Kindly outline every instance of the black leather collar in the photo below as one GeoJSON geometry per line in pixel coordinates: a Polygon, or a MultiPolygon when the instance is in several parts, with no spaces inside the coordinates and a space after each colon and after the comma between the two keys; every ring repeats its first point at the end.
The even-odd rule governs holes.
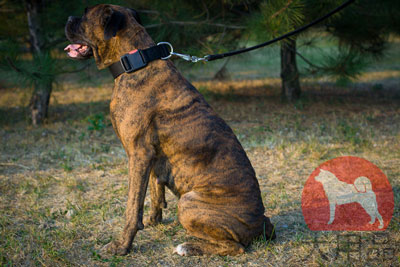
{"type": "Polygon", "coordinates": [[[150,62],[159,59],[164,59],[170,56],[169,46],[166,44],[160,44],[143,50],[137,49],[133,50],[130,52],[122,56],[119,61],[116,62],[109,66],[109,69],[115,80],[119,76],[124,73],[131,73],[145,67],[150,62]]]}

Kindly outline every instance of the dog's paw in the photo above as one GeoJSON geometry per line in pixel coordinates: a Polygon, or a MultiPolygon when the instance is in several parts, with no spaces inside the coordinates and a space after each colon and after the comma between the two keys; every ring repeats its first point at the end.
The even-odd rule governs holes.
{"type": "Polygon", "coordinates": [[[276,238],[276,236],[275,225],[272,224],[269,218],[264,216],[264,223],[265,237],[269,240],[275,240],[276,238]]]}
{"type": "Polygon", "coordinates": [[[182,256],[194,256],[203,255],[203,254],[202,250],[198,247],[190,243],[184,243],[179,245],[174,249],[173,253],[182,256]]]}
{"type": "Polygon", "coordinates": [[[175,248],[174,249],[173,253],[176,254],[177,254],[181,256],[186,256],[188,255],[188,251],[185,247],[184,244],[181,244],[179,245],[175,248]]]}
{"type": "Polygon", "coordinates": [[[144,224],[146,227],[149,226],[155,226],[161,223],[162,221],[162,214],[161,212],[154,215],[151,215],[145,218],[144,220],[144,224]]]}
{"type": "Polygon", "coordinates": [[[129,247],[126,247],[116,241],[111,241],[111,242],[105,245],[101,250],[101,254],[109,254],[123,256],[123,255],[127,255],[129,251],[129,247]]]}
{"type": "Polygon", "coordinates": [[[147,227],[152,227],[157,225],[161,223],[161,221],[159,221],[155,220],[150,217],[146,217],[144,220],[144,226],[147,227]]]}

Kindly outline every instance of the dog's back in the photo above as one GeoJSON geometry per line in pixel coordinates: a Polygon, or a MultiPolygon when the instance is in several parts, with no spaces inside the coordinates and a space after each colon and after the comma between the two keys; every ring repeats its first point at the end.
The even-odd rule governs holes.
{"type": "Polygon", "coordinates": [[[338,197],[345,195],[348,195],[357,192],[353,186],[345,182],[341,181],[332,173],[328,171],[321,169],[320,170],[320,174],[314,178],[314,179],[322,184],[325,192],[328,198],[328,199],[333,200],[332,201],[338,197]]]}

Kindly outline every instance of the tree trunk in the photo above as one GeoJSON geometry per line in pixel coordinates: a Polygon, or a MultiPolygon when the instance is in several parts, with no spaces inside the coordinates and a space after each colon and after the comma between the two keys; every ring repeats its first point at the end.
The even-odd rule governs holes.
{"type": "Polygon", "coordinates": [[[299,75],[297,67],[296,58],[296,40],[290,40],[281,42],[281,68],[282,90],[282,97],[290,101],[296,100],[300,97],[301,91],[299,79],[299,75]]]}
{"type": "MultiPolygon", "coordinates": [[[[29,106],[33,125],[38,125],[43,123],[45,118],[47,118],[48,114],[48,109],[49,101],[52,89],[52,79],[41,79],[40,76],[42,74],[37,74],[38,78],[34,83],[34,89],[33,93],[31,97],[29,106]]],[[[27,17],[30,37],[31,50],[33,54],[43,55],[44,49],[45,40],[42,32],[41,27],[40,15],[42,11],[42,0],[26,0],[27,17]]]]}
{"type": "Polygon", "coordinates": [[[44,42],[41,27],[40,19],[41,5],[42,4],[40,0],[26,0],[26,5],[28,25],[30,37],[30,41],[31,49],[32,53],[36,53],[41,54],[44,42]]]}
{"type": "Polygon", "coordinates": [[[226,80],[230,78],[230,76],[226,67],[228,63],[231,58],[229,56],[225,61],[221,68],[216,72],[212,79],[221,81],[226,80]]]}
{"type": "Polygon", "coordinates": [[[31,97],[29,106],[31,115],[32,124],[35,125],[39,125],[43,123],[48,114],[48,109],[50,97],[52,89],[52,82],[50,81],[48,82],[36,82],[34,86],[34,91],[31,97]]]}

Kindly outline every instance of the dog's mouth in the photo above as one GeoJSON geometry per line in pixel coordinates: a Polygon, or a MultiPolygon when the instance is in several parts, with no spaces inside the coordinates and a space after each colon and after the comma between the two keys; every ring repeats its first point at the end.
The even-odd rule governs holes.
{"type": "Polygon", "coordinates": [[[87,45],[83,44],[75,43],[77,44],[70,44],[66,47],[65,47],[64,51],[66,51],[69,57],[76,59],[86,59],[92,56],[93,55],[93,51],[91,47],[87,45]]]}

